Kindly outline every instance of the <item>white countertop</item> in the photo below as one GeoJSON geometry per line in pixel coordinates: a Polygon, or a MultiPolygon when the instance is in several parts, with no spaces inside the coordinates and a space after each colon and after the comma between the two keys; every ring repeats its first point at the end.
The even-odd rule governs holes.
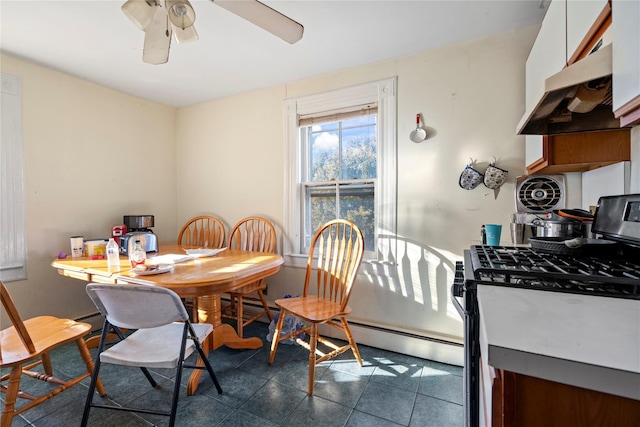
{"type": "Polygon", "coordinates": [[[640,301],[636,300],[591,296],[486,285],[478,285],[478,298],[480,309],[482,354],[491,366],[541,378],[640,400],[640,301]]]}

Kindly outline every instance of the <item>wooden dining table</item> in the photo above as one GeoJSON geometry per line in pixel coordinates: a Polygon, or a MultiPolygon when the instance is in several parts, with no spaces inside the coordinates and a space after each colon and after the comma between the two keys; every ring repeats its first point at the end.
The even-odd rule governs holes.
{"type": "MultiPolygon", "coordinates": [[[[156,285],[173,290],[182,298],[197,298],[198,312],[198,322],[206,322],[213,325],[214,331],[204,348],[215,350],[223,345],[236,349],[254,349],[262,347],[263,343],[261,339],[256,337],[240,338],[232,326],[222,323],[221,302],[221,294],[244,286],[277,273],[283,263],[283,257],[278,254],[227,249],[212,256],[195,258],[176,263],[169,271],[159,274],[136,275],[132,269],[127,257],[120,256],[120,267],[118,271],[109,272],[106,259],[90,259],[86,257],[57,259],[50,264],[62,275],[87,282],[156,285]]],[[[147,263],[154,263],[154,258],[163,259],[185,255],[185,249],[181,245],[160,245],[158,253],[149,253],[147,263]]],[[[194,394],[203,371],[195,369],[190,377],[187,389],[189,395],[194,394]]],[[[199,359],[198,364],[204,366],[199,359]]]]}

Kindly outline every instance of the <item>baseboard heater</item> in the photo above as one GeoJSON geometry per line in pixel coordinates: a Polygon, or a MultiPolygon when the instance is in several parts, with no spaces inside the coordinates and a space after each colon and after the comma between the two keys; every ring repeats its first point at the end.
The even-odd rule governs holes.
{"type": "Polygon", "coordinates": [[[102,315],[98,312],[94,312],[96,313],[91,313],[81,317],[74,319],[74,320],[78,322],[82,322],[86,320],[90,319],[97,316],[101,316],[102,315]]]}
{"type": "Polygon", "coordinates": [[[428,341],[435,343],[440,344],[450,345],[462,348],[464,343],[460,343],[443,339],[428,336],[407,332],[405,331],[366,324],[353,321],[349,321],[349,325],[351,325],[355,327],[359,327],[376,331],[398,335],[410,338],[423,340],[428,341]]]}

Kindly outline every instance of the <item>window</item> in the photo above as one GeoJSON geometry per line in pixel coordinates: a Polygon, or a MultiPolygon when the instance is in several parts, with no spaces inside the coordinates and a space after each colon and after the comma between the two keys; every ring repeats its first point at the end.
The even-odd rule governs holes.
{"type": "Polygon", "coordinates": [[[357,224],[364,234],[366,251],[373,251],[375,246],[375,184],[377,176],[377,156],[376,113],[370,114],[368,107],[362,118],[345,119],[322,124],[312,124],[300,127],[302,183],[301,215],[304,220],[301,247],[306,251],[315,232],[326,222],[335,218],[347,219],[357,224]]]}
{"type": "Polygon", "coordinates": [[[294,256],[308,253],[308,246],[316,230],[327,221],[337,218],[352,220],[362,231],[365,238],[366,260],[383,260],[388,251],[388,235],[395,235],[396,201],[396,122],[395,78],[380,81],[320,94],[285,101],[285,115],[287,135],[287,147],[286,154],[288,163],[285,225],[289,238],[285,243],[285,253],[294,256]]]}
{"type": "Polygon", "coordinates": [[[22,141],[22,112],[21,85],[19,77],[7,74],[1,72],[1,112],[0,161],[0,231],[0,279],[6,282],[26,279],[26,244],[24,220],[23,148],[22,141]]]}

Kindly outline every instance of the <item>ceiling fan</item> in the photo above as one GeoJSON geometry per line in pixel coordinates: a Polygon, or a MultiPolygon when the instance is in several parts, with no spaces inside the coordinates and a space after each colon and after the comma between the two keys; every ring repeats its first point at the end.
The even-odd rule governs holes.
{"type": "MultiPolygon", "coordinates": [[[[178,43],[185,43],[198,40],[198,35],[194,26],[195,18],[195,11],[188,0],[127,0],[122,6],[122,10],[129,19],[145,32],[143,55],[143,61],[152,64],[162,64],[168,61],[171,39],[174,35],[178,43]]],[[[211,0],[212,2],[260,27],[291,44],[295,43],[302,38],[304,27],[297,22],[266,5],[256,0],[211,0]]]]}

